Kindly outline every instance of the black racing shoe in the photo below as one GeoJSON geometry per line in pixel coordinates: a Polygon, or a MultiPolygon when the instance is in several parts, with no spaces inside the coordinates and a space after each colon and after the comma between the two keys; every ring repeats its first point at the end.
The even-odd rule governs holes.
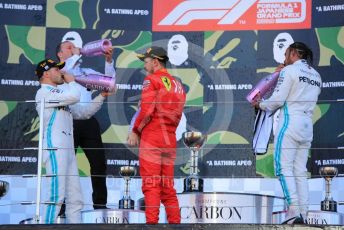
{"type": "Polygon", "coordinates": [[[300,216],[296,216],[288,219],[281,223],[282,224],[305,224],[304,220],[301,214],[300,216]]]}
{"type": "Polygon", "coordinates": [[[282,224],[292,224],[296,217],[291,217],[293,218],[290,218],[281,223],[282,224]]]}
{"type": "Polygon", "coordinates": [[[303,223],[307,225],[308,223],[307,218],[303,218],[303,215],[301,213],[300,216],[303,220],[303,223]]]}
{"type": "Polygon", "coordinates": [[[93,208],[94,206],[94,210],[103,209],[110,209],[105,205],[94,205],[93,208]]]}
{"type": "Polygon", "coordinates": [[[294,219],[293,224],[305,224],[304,220],[301,214],[300,216],[298,216],[294,219]]]}

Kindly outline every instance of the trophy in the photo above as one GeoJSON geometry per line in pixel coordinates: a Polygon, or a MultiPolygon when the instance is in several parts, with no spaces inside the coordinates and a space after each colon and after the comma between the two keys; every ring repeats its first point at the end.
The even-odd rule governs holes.
{"type": "Polygon", "coordinates": [[[119,199],[119,209],[134,209],[134,199],[133,201],[130,197],[129,190],[129,185],[131,177],[135,176],[136,174],[136,168],[131,166],[121,166],[120,169],[119,174],[124,178],[125,182],[125,189],[123,197],[120,201],[119,199]]]}
{"type": "Polygon", "coordinates": [[[9,183],[5,181],[0,180],[0,198],[6,195],[7,192],[9,188],[9,183]]]}
{"type": "Polygon", "coordinates": [[[201,149],[207,137],[200,132],[185,132],[183,135],[183,141],[186,147],[187,147],[191,150],[190,167],[190,173],[188,177],[184,179],[184,192],[203,192],[203,179],[199,178],[198,173],[198,151],[201,149]]]}
{"type": "Polygon", "coordinates": [[[338,169],[335,167],[321,167],[319,170],[319,174],[325,179],[326,183],[326,193],[325,198],[322,202],[321,200],[321,209],[322,211],[326,211],[337,212],[337,202],[333,200],[331,193],[331,182],[333,178],[337,176],[338,172],[338,169]]]}

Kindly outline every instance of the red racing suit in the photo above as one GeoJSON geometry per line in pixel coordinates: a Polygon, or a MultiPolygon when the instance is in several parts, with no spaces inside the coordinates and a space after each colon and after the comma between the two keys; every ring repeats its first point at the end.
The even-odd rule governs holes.
{"type": "Polygon", "coordinates": [[[160,201],[164,204],[167,215],[168,223],[180,223],[180,214],[178,201],[174,187],[174,162],[176,158],[176,136],[175,132],[181,118],[186,98],[185,92],[181,83],[169,74],[166,69],[161,69],[145,78],[143,84],[141,102],[141,108],[133,127],[133,132],[140,136],[139,160],[140,168],[140,174],[142,178],[142,189],[145,200],[145,206],[146,222],[150,224],[158,223],[159,215],[160,201]]]}

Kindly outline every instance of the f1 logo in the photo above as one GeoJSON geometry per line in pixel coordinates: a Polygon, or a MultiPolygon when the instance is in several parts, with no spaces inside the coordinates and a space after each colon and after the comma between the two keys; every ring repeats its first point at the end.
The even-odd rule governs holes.
{"type": "Polygon", "coordinates": [[[220,30],[280,29],[306,28],[310,28],[311,1],[301,0],[171,0],[167,1],[161,0],[154,0],[153,9],[153,31],[175,31],[220,30]]]}
{"type": "Polygon", "coordinates": [[[192,20],[202,20],[217,19],[219,20],[218,24],[232,24],[247,10],[257,1],[255,0],[244,0],[246,1],[238,0],[199,0],[189,0],[181,3],[171,12],[162,20],[160,21],[159,25],[185,25],[189,24],[192,20]]]}

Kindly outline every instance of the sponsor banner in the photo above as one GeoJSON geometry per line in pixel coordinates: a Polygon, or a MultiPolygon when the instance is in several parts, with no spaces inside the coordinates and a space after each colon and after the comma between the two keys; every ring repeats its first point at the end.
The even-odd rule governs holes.
{"type": "Polygon", "coordinates": [[[109,28],[131,30],[151,30],[152,16],[152,0],[136,0],[116,1],[115,3],[111,0],[101,0],[99,6],[98,5],[99,21],[94,22],[96,23],[96,28],[109,28]]]}
{"type": "Polygon", "coordinates": [[[6,64],[0,63],[0,96],[1,100],[15,101],[17,100],[21,101],[28,100],[34,100],[36,92],[39,87],[39,83],[38,79],[35,75],[35,68],[32,64],[22,65],[20,71],[18,71],[18,65],[14,64],[6,64]]]}
{"type": "Polygon", "coordinates": [[[256,30],[291,29],[311,28],[311,11],[312,1],[300,0],[234,0],[230,1],[226,0],[219,0],[215,1],[211,0],[172,0],[168,1],[160,0],[153,0],[153,31],[208,31],[221,30],[256,30]]]}
{"type": "MultiPolygon", "coordinates": [[[[234,147],[229,145],[222,145],[221,147],[210,144],[206,144],[203,149],[199,152],[198,173],[201,177],[217,177],[240,176],[250,177],[255,175],[255,158],[251,151],[247,151],[247,145],[235,145],[234,147]]],[[[117,176],[121,166],[131,165],[132,166],[139,167],[138,154],[138,149],[136,148],[129,149],[124,145],[119,144],[111,145],[106,144],[107,152],[106,162],[107,166],[107,174],[117,176]]],[[[190,171],[190,150],[185,147],[181,140],[180,142],[179,140],[177,150],[177,157],[175,161],[175,177],[177,178],[189,176],[190,171]]],[[[139,170],[137,170],[136,176],[139,176],[139,170]]]]}
{"type": "Polygon", "coordinates": [[[330,103],[334,106],[340,105],[340,103],[339,103],[334,102],[339,99],[344,99],[343,91],[344,89],[344,81],[342,73],[343,73],[344,69],[344,65],[341,66],[335,69],[333,67],[327,66],[318,67],[317,69],[322,78],[322,86],[321,93],[319,97],[319,100],[324,102],[321,103],[330,103]]]}
{"type": "Polygon", "coordinates": [[[2,150],[0,153],[0,174],[3,175],[17,175],[32,174],[36,174],[37,172],[37,152],[31,151],[20,151],[19,153],[15,154],[7,152],[2,150]]]}
{"type": "Polygon", "coordinates": [[[214,148],[210,151],[206,150],[211,149],[211,145],[206,145],[205,148],[208,148],[203,151],[202,159],[199,163],[200,167],[200,175],[208,177],[216,177],[241,176],[248,177],[255,176],[256,172],[255,167],[255,157],[250,150],[250,145],[222,145],[214,148]]]}
{"type": "MultiPolygon", "coordinates": [[[[309,160],[308,161],[308,168],[311,173],[311,175],[316,176],[320,176],[319,171],[320,167],[327,167],[329,166],[338,168],[338,174],[342,174],[343,177],[344,173],[344,158],[342,153],[343,153],[344,146],[343,145],[342,149],[327,149],[326,151],[320,150],[316,150],[316,149],[311,151],[311,156],[309,160]]],[[[343,144],[343,139],[342,142],[343,144]]]]}
{"type": "Polygon", "coordinates": [[[137,148],[133,148],[129,149],[126,145],[122,144],[105,144],[104,146],[106,149],[106,157],[107,173],[108,175],[112,175],[115,177],[120,177],[119,173],[120,167],[129,165],[137,168],[137,171],[136,176],[140,176],[139,171],[138,150],[137,148]]]}
{"type": "Polygon", "coordinates": [[[252,137],[254,110],[246,100],[245,98],[253,86],[252,82],[254,82],[256,78],[255,67],[243,69],[237,68],[224,70],[220,69],[215,69],[207,72],[210,74],[204,77],[204,105],[205,109],[203,115],[203,122],[204,130],[215,138],[213,144],[249,144],[252,137]],[[245,118],[245,122],[241,121],[245,118]]]}
{"type": "Polygon", "coordinates": [[[16,25],[44,26],[46,22],[46,0],[29,0],[31,1],[23,0],[0,0],[0,12],[1,24],[16,25]]]}
{"type": "Polygon", "coordinates": [[[312,19],[312,26],[316,28],[319,27],[340,26],[344,25],[344,1],[342,0],[333,0],[329,1],[319,0],[313,0],[312,19]]]}

